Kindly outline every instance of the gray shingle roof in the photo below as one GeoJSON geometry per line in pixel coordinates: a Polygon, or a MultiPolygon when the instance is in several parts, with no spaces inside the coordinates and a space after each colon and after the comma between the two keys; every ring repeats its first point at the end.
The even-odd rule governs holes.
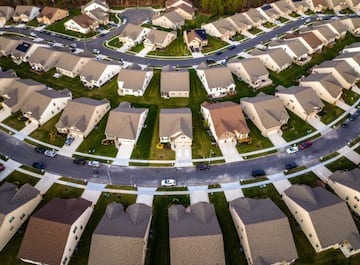
{"type": "Polygon", "coordinates": [[[358,191],[360,191],[360,169],[358,168],[356,168],[350,171],[336,171],[328,178],[331,180],[358,191]]]}
{"type": "Polygon", "coordinates": [[[175,109],[161,109],[159,117],[159,137],[169,137],[175,134],[182,133],[191,139],[192,139],[193,135],[192,130],[192,114],[190,108],[179,108],[175,109]]]}
{"type": "Polygon", "coordinates": [[[180,70],[176,71],[175,69],[168,66],[169,67],[164,67],[161,73],[160,82],[160,86],[161,92],[180,91],[190,91],[190,76],[188,71],[186,70],[180,70]]]}

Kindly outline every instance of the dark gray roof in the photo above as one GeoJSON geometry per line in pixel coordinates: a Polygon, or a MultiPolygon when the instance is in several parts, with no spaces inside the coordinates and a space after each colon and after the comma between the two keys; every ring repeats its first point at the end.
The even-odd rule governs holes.
{"type": "Polygon", "coordinates": [[[222,234],[218,221],[216,217],[214,206],[212,204],[205,202],[199,202],[192,205],[187,208],[181,205],[175,205],[171,206],[168,210],[169,224],[169,234],[170,238],[181,237],[186,237],[211,235],[215,235],[222,234]]]}
{"type": "Polygon", "coordinates": [[[335,182],[337,182],[343,185],[358,191],[360,191],[360,169],[358,168],[356,168],[350,171],[336,171],[328,178],[331,180],[335,182]]]}

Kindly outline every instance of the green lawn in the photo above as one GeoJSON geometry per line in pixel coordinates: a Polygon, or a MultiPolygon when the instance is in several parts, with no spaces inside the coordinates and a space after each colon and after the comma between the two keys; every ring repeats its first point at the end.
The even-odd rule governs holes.
{"type": "Polygon", "coordinates": [[[346,104],[350,105],[351,107],[360,97],[360,95],[350,90],[343,89],[343,93],[342,96],[346,104]]]}
{"type": "Polygon", "coordinates": [[[254,35],[256,35],[262,32],[263,31],[257,28],[258,27],[254,27],[250,29],[249,32],[254,35]]]}
{"type": "Polygon", "coordinates": [[[155,196],[153,203],[153,216],[151,226],[153,236],[149,239],[145,265],[166,265],[170,264],[169,241],[168,214],[168,209],[171,205],[178,204],[184,205],[185,207],[190,204],[190,200],[188,195],[180,195],[176,196],[155,196]]]}
{"type": "Polygon", "coordinates": [[[119,41],[119,38],[117,37],[112,38],[108,43],[107,43],[109,47],[120,48],[123,46],[123,43],[119,41]]]}
{"type": "Polygon", "coordinates": [[[191,54],[186,45],[183,39],[182,32],[180,32],[175,40],[168,45],[165,49],[158,49],[154,51],[149,52],[148,55],[157,56],[191,56],[191,54]]]}
{"type": "Polygon", "coordinates": [[[15,113],[7,118],[3,121],[1,122],[3,123],[18,131],[19,131],[25,127],[25,125],[24,121],[18,119],[21,118],[23,116],[21,112],[22,111],[19,111],[15,113]]]}
{"type": "Polygon", "coordinates": [[[321,180],[314,174],[314,173],[310,172],[302,175],[291,178],[289,178],[289,180],[292,185],[297,184],[304,184],[309,186],[312,187],[318,186],[322,184],[321,180]]]}
{"type": "Polygon", "coordinates": [[[137,53],[144,49],[144,45],[145,44],[141,43],[137,45],[132,47],[129,51],[135,53],[137,53]]]}
{"type": "Polygon", "coordinates": [[[243,180],[239,183],[242,185],[253,183],[264,181],[269,179],[266,177],[257,177],[255,178],[243,180]]]}
{"type": "Polygon", "coordinates": [[[199,28],[201,28],[202,24],[205,24],[214,21],[218,19],[218,17],[215,13],[210,15],[208,14],[196,13],[194,19],[185,21],[185,25],[183,26],[183,30],[189,30],[199,28]]]}
{"type": "Polygon", "coordinates": [[[343,114],[344,111],[338,107],[336,106],[323,101],[324,105],[323,111],[324,110],[326,114],[321,119],[322,122],[326,124],[328,124],[336,119],[343,114]]]}
{"type": "Polygon", "coordinates": [[[326,165],[326,166],[330,171],[334,172],[337,170],[351,170],[357,167],[354,163],[345,157],[342,157],[337,160],[331,163],[326,165]]]}
{"type": "Polygon", "coordinates": [[[269,28],[269,29],[274,27],[276,25],[270,22],[265,22],[263,25],[264,27],[269,28]]]}
{"type": "Polygon", "coordinates": [[[290,20],[284,17],[281,17],[277,20],[281,23],[285,23],[289,21],[290,20]]]}
{"type": "Polygon", "coordinates": [[[221,40],[221,39],[208,35],[208,45],[202,48],[202,53],[205,54],[213,52],[223,48],[229,45],[227,42],[221,40]]]}
{"type": "Polygon", "coordinates": [[[33,186],[34,186],[38,183],[40,179],[20,172],[18,171],[13,171],[10,175],[5,178],[1,183],[0,181],[0,186],[2,186],[4,182],[8,182],[13,183],[17,185],[22,185],[26,183],[28,183],[33,186]]]}
{"type": "Polygon", "coordinates": [[[288,142],[302,137],[307,135],[312,132],[316,131],[315,130],[312,126],[304,121],[292,112],[291,111],[287,111],[290,117],[288,123],[282,127],[282,133],[283,131],[282,137],[288,142]]]}

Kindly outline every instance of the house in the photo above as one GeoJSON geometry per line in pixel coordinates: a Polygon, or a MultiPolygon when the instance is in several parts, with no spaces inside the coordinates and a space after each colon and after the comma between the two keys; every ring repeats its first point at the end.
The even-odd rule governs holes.
{"type": "Polygon", "coordinates": [[[183,33],[184,42],[185,42],[188,48],[191,52],[198,52],[202,50],[202,48],[208,45],[208,38],[205,30],[201,29],[194,29],[190,30],[185,30],[183,33]]]}
{"type": "Polygon", "coordinates": [[[173,150],[179,146],[191,146],[193,137],[192,126],[192,114],[190,108],[179,108],[177,109],[161,109],[159,116],[159,131],[160,143],[170,143],[173,150]]]}
{"type": "Polygon", "coordinates": [[[12,18],[14,22],[22,22],[27,23],[36,18],[40,13],[40,8],[35,6],[19,5],[17,5],[14,11],[13,16],[12,18]]]}
{"type": "Polygon", "coordinates": [[[360,52],[360,42],[355,42],[351,44],[344,47],[344,50],[343,48],[342,53],[349,53],[360,52]]]}
{"type": "Polygon", "coordinates": [[[309,32],[298,33],[298,32],[289,34],[285,34],[284,39],[288,40],[289,39],[296,39],[302,42],[303,45],[307,48],[308,52],[308,54],[312,54],[317,52],[321,52],[322,49],[324,45],[322,41],[317,37],[316,36],[313,32],[309,31],[309,32]]]}
{"type": "Polygon", "coordinates": [[[264,23],[266,22],[266,18],[257,10],[259,9],[254,8],[250,8],[250,9],[243,13],[252,23],[252,26],[255,27],[260,26],[264,23]]]}
{"type": "Polygon", "coordinates": [[[343,23],[339,20],[331,20],[330,22],[323,24],[329,27],[338,37],[336,38],[344,38],[348,30],[344,23],[343,23]]]}
{"type": "Polygon", "coordinates": [[[168,32],[155,29],[151,29],[150,31],[145,38],[143,42],[144,46],[150,48],[151,50],[162,49],[166,48],[167,46],[177,38],[177,36],[176,32],[168,32]]]}
{"type": "MultiPolygon", "coordinates": [[[[87,8],[84,10],[82,10],[83,14],[85,14],[96,21],[100,24],[107,25],[109,22],[109,17],[108,8],[107,8],[103,6],[101,8],[100,6],[92,9],[91,8],[87,8]]],[[[101,4],[101,1],[97,1],[100,2],[101,4]]]]}
{"type": "Polygon", "coordinates": [[[280,14],[277,9],[273,8],[272,5],[268,4],[264,4],[263,6],[257,8],[257,9],[261,15],[262,14],[266,19],[267,20],[272,22],[274,21],[280,17],[280,14]]]}
{"type": "Polygon", "coordinates": [[[241,98],[240,102],[242,109],[248,118],[254,123],[257,128],[261,131],[262,135],[267,136],[271,132],[278,132],[281,130],[281,126],[288,122],[289,116],[281,101],[277,96],[267,95],[261,92],[257,96],[249,98],[241,98]]]}
{"type": "Polygon", "coordinates": [[[98,88],[102,86],[109,81],[116,75],[120,72],[121,66],[114,62],[102,60],[103,61],[95,60],[90,60],[86,62],[85,66],[81,68],[79,73],[80,79],[85,87],[90,88],[98,87],[98,88]]]}
{"type": "Polygon", "coordinates": [[[242,197],[234,200],[229,203],[230,212],[245,255],[247,260],[248,264],[292,264],[298,256],[288,219],[286,216],[270,198],[262,199],[255,199],[242,197]]]}
{"type": "Polygon", "coordinates": [[[207,93],[208,97],[213,98],[217,98],[226,96],[236,93],[236,89],[234,80],[230,69],[224,66],[218,66],[210,67],[205,63],[201,63],[196,69],[196,73],[200,80],[207,93]]]}
{"type": "Polygon", "coordinates": [[[136,264],[143,265],[145,261],[145,256],[147,249],[147,245],[152,215],[152,208],[142,203],[135,203],[125,208],[121,203],[110,203],[107,207],[105,213],[96,228],[92,236],[88,265],[95,265],[101,264],[112,265],[118,265],[120,260],[122,265],[131,265],[136,264]]]}
{"type": "Polygon", "coordinates": [[[316,37],[322,41],[324,45],[329,45],[333,44],[338,37],[336,33],[335,33],[328,27],[324,25],[320,26],[318,26],[316,27],[310,26],[300,29],[299,33],[308,32],[313,32],[316,36],[316,37]]]}
{"type": "Polygon", "coordinates": [[[284,0],[293,8],[294,12],[298,13],[302,13],[302,14],[306,12],[309,8],[308,3],[307,5],[306,0],[284,0]]]}
{"type": "Polygon", "coordinates": [[[351,32],[354,35],[358,35],[360,32],[360,18],[356,17],[351,17],[353,18],[346,18],[341,20],[341,23],[343,23],[347,29],[347,31],[351,32]]]}
{"type": "Polygon", "coordinates": [[[227,66],[231,71],[232,73],[252,87],[254,89],[259,89],[263,87],[272,85],[272,81],[269,77],[269,72],[265,67],[260,59],[256,57],[251,58],[247,58],[241,59],[233,58],[228,61],[227,66]]]}
{"type": "Polygon", "coordinates": [[[60,90],[56,90],[49,89],[45,90],[41,90],[35,91],[28,96],[26,102],[21,108],[23,115],[31,121],[39,125],[40,126],[44,124],[53,117],[62,111],[66,106],[68,101],[72,99],[72,94],[68,89],[60,90]]]}
{"type": "Polygon", "coordinates": [[[281,48],[292,58],[293,62],[299,65],[303,65],[307,63],[311,60],[311,58],[308,54],[310,50],[308,50],[306,46],[298,39],[294,39],[286,40],[279,39],[277,40],[273,40],[269,42],[268,47],[269,49],[280,48],[281,48]]]}
{"type": "Polygon", "coordinates": [[[153,76],[153,69],[149,68],[142,69],[139,65],[133,64],[128,68],[124,69],[120,69],[117,80],[118,87],[118,91],[117,91],[120,96],[130,95],[137,96],[143,96],[153,76]]]}
{"type": "Polygon", "coordinates": [[[18,253],[18,257],[25,262],[37,264],[46,264],[67,265],[69,262],[75,249],[79,242],[82,234],[93,211],[92,203],[82,198],[72,198],[68,199],[54,198],[32,215],[28,224],[18,253]]]}
{"type": "Polygon", "coordinates": [[[346,61],[352,68],[355,71],[359,74],[360,74],[360,53],[356,52],[348,52],[340,54],[332,60],[337,61],[346,61]]]}
{"type": "Polygon", "coordinates": [[[280,87],[276,88],[275,96],[279,97],[286,108],[291,111],[298,116],[303,120],[306,121],[314,117],[316,117],[317,113],[323,109],[324,105],[313,89],[309,87],[293,86],[288,88],[280,87]]]}
{"type": "Polygon", "coordinates": [[[180,29],[185,23],[185,19],[175,11],[173,11],[158,16],[153,18],[152,20],[152,24],[156,26],[159,26],[165,28],[171,29],[175,31],[178,29],[180,29]]]}
{"type": "Polygon", "coordinates": [[[262,50],[255,48],[249,54],[260,59],[265,66],[267,68],[270,70],[278,73],[282,71],[291,66],[292,60],[291,58],[283,49],[279,48],[270,49],[262,50]]]}
{"type": "Polygon", "coordinates": [[[311,87],[321,99],[331,104],[335,104],[337,100],[339,100],[342,94],[342,88],[340,83],[336,80],[332,74],[326,73],[315,73],[311,74],[301,81],[299,85],[302,86],[307,87],[311,87]]]}
{"type": "Polygon", "coordinates": [[[98,8],[102,9],[104,12],[108,12],[109,10],[109,5],[105,2],[107,1],[97,0],[92,0],[86,4],[82,6],[81,5],[81,10],[83,13],[86,12],[94,10],[98,8]]]}
{"type": "Polygon", "coordinates": [[[150,29],[141,26],[128,23],[120,34],[119,37],[119,42],[121,42],[131,47],[141,43],[145,38],[150,31],[150,29]]]}
{"type": "Polygon", "coordinates": [[[170,255],[170,263],[173,265],[180,265],[184,264],[191,265],[205,264],[210,265],[225,265],[224,245],[222,233],[216,215],[214,207],[212,204],[205,202],[199,202],[186,208],[181,205],[173,205],[168,209],[169,227],[170,255]]]}
{"type": "Polygon", "coordinates": [[[36,207],[42,199],[42,197],[39,190],[30,185],[31,184],[26,183],[20,187],[16,185],[11,183],[5,182],[0,188],[0,252],[20,228],[31,214],[36,207]]]}
{"type": "Polygon", "coordinates": [[[16,47],[15,49],[11,51],[11,57],[14,62],[15,63],[19,65],[23,62],[28,62],[29,59],[38,48],[43,47],[49,47],[49,45],[45,43],[41,43],[28,41],[21,41],[16,47]]]}
{"type": "Polygon", "coordinates": [[[202,25],[201,28],[205,30],[207,34],[221,39],[224,40],[228,40],[234,36],[236,35],[237,30],[235,26],[227,19],[226,18],[222,18],[220,19],[215,21],[207,24],[202,25]]]}
{"type": "Polygon", "coordinates": [[[29,97],[32,93],[36,91],[45,89],[47,87],[40,83],[30,79],[14,79],[9,85],[2,95],[4,99],[2,103],[3,108],[8,110],[14,113],[20,110],[26,103],[29,97]]]}
{"type": "Polygon", "coordinates": [[[357,82],[360,78],[359,74],[355,71],[351,65],[346,61],[326,61],[314,67],[313,66],[312,73],[328,73],[330,74],[338,81],[342,88],[349,89],[351,89],[357,82]]]}
{"type": "Polygon", "coordinates": [[[309,6],[309,9],[315,12],[320,12],[327,9],[330,9],[330,5],[327,0],[305,0],[307,5],[309,6]]]}
{"type": "Polygon", "coordinates": [[[346,3],[349,8],[350,9],[354,11],[358,11],[360,8],[360,1],[358,0],[345,0],[346,3]]]}
{"type": "Polygon", "coordinates": [[[113,140],[117,143],[121,144],[126,143],[134,144],[135,145],[140,135],[141,131],[144,127],[145,121],[147,117],[149,109],[143,108],[135,108],[131,106],[128,102],[122,102],[118,107],[110,111],[105,130],[106,139],[113,140]]]}
{"type": "Polygon", "coordinates": [[[28,61],[30,65],[32,70],[38,72],[46,72],[50,70],[55,67],[60,60],[64,55],[65,51],[63,50],[58,50],[54,48],[42,47],[38,47],[31,56],[28,61]]]}
{"type": "Polygon", "coordinates": [[[165,3],[165,5],[166,9],[167,9],[179,6],[184,4],[185,5],[190,6],[188,7],[192,7],[193,5],[191,1],[189,0],[166,0],[165,3]]]}
{"type": "Polygon", "coordinates": [[[227,18],[234,26],[235,27],[237,32],[241,34],[242,33],[251,29],[252,27],[252,23],[249,18],[247,18],[244,14],[240,13],[237,13],[227,18]]]}
{"type": "Polygon", "coordinates": [[[360,249],[360,236],[346,203],[336,196],[322,187],[311,188],[308,186],[295,184],[284,191],[282,198],[304,233],[312,246],[317,253],[332,248],[336,249],[339,248],[348,256],[359,253],[360,249]]]}
{"type": "Polygon", "coordinates": [[[93,60],[93,57],[83,55],[81,56],[70,53],[64,53],[56,65],[56,69],[59,74],[67,76],[73,78],[79,75],[82,69],[83,68],[84,68],[88,61],[93,60]]]}
{"type": "Polygon", "coordinates": [[[15,39],[2,36],[0,36],[0,57],[4,56],[8,56],[12,54],[10,53],[17,48],[16,47],[23,41],[20,39],[15,39]]]}
{"type": "Polygon", "coordinates": [[[69,12],[68,10],[52,7],[44,7],[41,11],[37,18],[38,23],[40,23],[50,25],[56,22],[57,21],[61,20],[66,17],[69,16],[69,12]]]}
{"type": "Polygon", "coordinates": [[[273,8],[274,9],[282,16],[286,16],[291,14],[295,9],[295,7],[290,4],[285,0],[278,0],[280,1],[276,1],[271,4],[273,8]]]}
{"type": "Polygon", "coordinates": [[[188,70],[177,70],[171,66],[167,66],[162,69],[160,80],[160,92],[161,96],[166,98],[181,97],[189,97],[190,89],[190,76],[188,70]]]}
{"type": "Polygon", "coordinates": [[[64,25],[65,29],[68,30],[78,32],[83,34],[87,34],[94,31],[99,27],[99,23],[95,20],[91,18],[87,15],[86,14],[82,14],[74,17],[71,19],[65,22],[64,25]]]}
{"type": "Polygon", "coordinates": [[[12,18],[14,12],[14,8],[9,6],[0,6],[0,26],[3,27],[10,18],[12,18]]]}
{"type": "Polygon", "coordinates": [[[166,11],[166,12],[170,12],[175,11],[185,19],[188,20],[192,20],[195,15],[195,11],[191,1],[183,0],[171,0],[169,1],[165,1],[166,11]]]}
{"type": "Polygon", "coordinates": [[[0,96],[4,94],[7,90],[12,82],[16,79],[19,79],[19,77],[17,77],[16,72],[12,70],[7,70],[9,71],[1,72],[0,73],[0,96]]]}
{"type": "Polygon", "coordinates": [[[359,203],[360,199],[360,183],[359,179],[360,171],[359,167],[349,171],[335,171],[329,178],[327,183],[335,192],[341,199],[345,201],[349,208],[358,216],[360,215],[359,203]]]}
{"type": "Polygon", "coordinates": [[[215,103],[205,102],[201,104],[201,112],[205,121],[211,132],[217,142],[231,142],[238,141],[240,142],[244,139],[248,139],[250,131],[248,127],[240,105],[230,101],[228,101],[215,103]]]}
{"type": "Polygon", "coordinates": [[[336,11],[334,12],[338,12],[347,8],[348,8],[348,6],[346,0],[328,0],[328,4],[330,9],[336,11]]]}
{"type": "Polygon", "coordinates": [[[107,99],[97,100],[89,98],[78,98],[68,101],[67,105],[64,110],[59,120],[55,125],[59,133],[78,136],[86,138],[88,135],[100,121],[110,109],[110,104],[107,99]]]}

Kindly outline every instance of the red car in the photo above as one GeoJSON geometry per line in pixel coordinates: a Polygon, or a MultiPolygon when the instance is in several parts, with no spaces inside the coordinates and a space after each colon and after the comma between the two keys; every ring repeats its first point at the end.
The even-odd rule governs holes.
{"type": "Polygon", "coordinates": [[[5,167],[4,165],[0,163],[0,171],[2,171],[6,168],[5,167]]]}
{"type": "Polygon", "coordinates": [[[303,143],[299,145],[299,148],[303,150],[304,149],[308,148],[308,147],[312,146],[312,142],[310,141],[307,141],[303,142],[303,143]]]}

